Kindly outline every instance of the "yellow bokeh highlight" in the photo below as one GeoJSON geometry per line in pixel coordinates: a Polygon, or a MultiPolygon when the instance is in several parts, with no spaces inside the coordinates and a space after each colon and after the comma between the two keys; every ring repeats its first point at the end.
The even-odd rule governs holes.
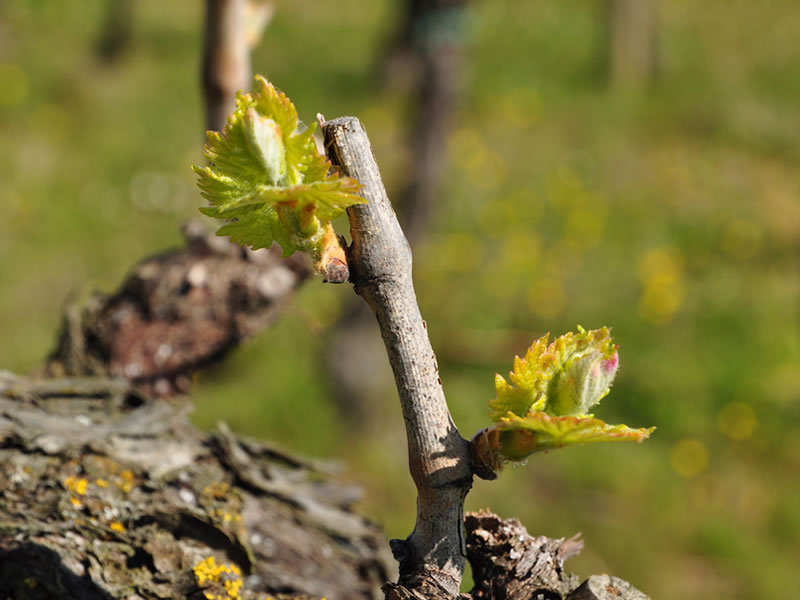
{"type": "Polygon", "coordinates": [[[698,440],[691,438],[686,438],[677,442],[670,451],[670,463],[674,471],[681,476],[688,478],[693,478],[701,474],[707,469],[709,462],[709,454],[708,450],[704,444],[698,440]]]}
{"type": "Polygon", "coordinates": [[[444,237],[436,246],[439,264],[443,270],[458,273],[475,272],[483,262],[483,241],[476,236],[466,233],[454,233],[444,237]]]}
{"type": "Polygon", "coordinates": [[[591,248],[597,246],[602,240],[605,224],[605,216],[597,212],[584,208],[577,208],[569,212],[566,220],[564,228],[565,237],[572,242],[579,248],[591,248]]]}
{"type": "Polygon", "coordinates": [[[492,151],[487,151],[481,154],[482,161],[473,160],[472,157],[466,162],[468,180],[476,189],[482,192],[491,192],[501,187],[508,177],[508,171],[505,158],[501,155],[492,151]]]}
{"type": "Polygon", "coordinates": [[[656,248],[645,253],[637,264],[637,274],[642,282],[644,287],[638,303],[638,310],[641,317],[652,324],[661,325],[665,324],[672,320],[682,304],[684,299],[684,287],[682,277],[681,263],[676,254],[670,248],[656,248]]]}
{"type": "Polygon", "coordinates": [[[532,232],[516,232],[510,234],[503,240],[501,252],[501,262],[504,268],[513,272],[517,272],[530,271],[537,264],[541,251],[541,243],[538,237],[532,232]]]}
{"type": "Polygon", "coordinates": [[[557,317],[563,312],[566,302],[566,294],[560,281],[552,278],[548,278],[535,281],[528,289],[528,305],[531,311],[539,317],[545,319],[557,317]]]}
{"type": "Polygon", "coordinates": [[[5,106],[20,104],[27,98],[29,89],[29,83],[27,75],[18,65],[9,63],[0,63],[0,105],[7,105],[5,106]]]}
{"type": "Polygon", "coordinates": [[[637,265],[637,274],[642,282],[645,283],[654,278],[661,278],[665,280],[676,280],[680,278],[681,274],[681,266],[680,261],[675,252],[670,247],[659,247],[647,251],[640,259],[637,265]]]}
{"type": "Polygon", "coordinates": [[[544,253],[542,268],[550,276],[557,279],[575,274],[579,270],[583,260],[583,253],[569,240],[559,239],[549,246],[544,253]]]}
{"type": "Polygon", "coordinates": [[[502,115],[505,120],[519,128],[531,127],[539,123],[541,119],[541,97],[535,89],[529,88],[517,88],[506,94],[500,98],[500,104],[502,107],[502,115]]]}
{"type": "Polygon", "coordinates": [[[754,409],[751,405],[743,402],[732,402],[723,408],[718,415],[717,420],[717,424],[720,432],[728,438],[734,441],[742,441],[750,438],[756,430],[758,423],[754,409]]]}
{"type": "Polygon", "coordinates": [[[464,127],[456,130],[449,136],[447,145],[449,158],[452,162],[458,166],[462,166],[469,170],[479,170],[484,166],[488,153],[487,147],[480,133],[477,129],[464,127]]]}

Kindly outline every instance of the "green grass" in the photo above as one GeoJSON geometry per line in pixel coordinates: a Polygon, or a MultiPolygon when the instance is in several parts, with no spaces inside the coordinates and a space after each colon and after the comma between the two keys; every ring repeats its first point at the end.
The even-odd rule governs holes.
{"type": "MultiPolygon", "coordinates": [[[[792,580],[800,547],[800,370],[800,170],[799,13],[791,0],[703,2],[661,1],[661,75],[654,88],[639,96],[610,93],[600,73],[598,3],[588,0],[497,1],[472,4],[464,92],[448,147],[450,165],[431,232],[414,252],[417,289],[454,416],[465,436],[487,424],[486,401],[493,396],[493,373],[509,371],[512,357],[543,332],[610,325],[620,349],[622,367],[613,391],[596,412],[607,421],[659,428],[645,445],[577,449],[533,458],[526,467],[510,467],[497,482],[477,482],[467,504],[519,517],[532,533],[566,537],[582,530],[588,549],[569,565],[579,573],[610,572],[629,579],[654,597],[777,598],[792,580]]],[[[52,345],[60,307],[70,295],[115,287],[136,260],[179,242],[178,227],[201,204],[188,165],[200,160],[202,118],[199,91],[200,3],[137,2],[132,47],[119,64],[100,66],[91,53],[104,2],[8,0],[0,8],[3,44],[0,50],[0,258],[0,366],[21,372],[36,366],[52,345]]],[[[384,524],[390,536],[407,536],[413,521],[413,487],[407,475],[403,426],[393,390],[375,399],[380,419],[350,430],[333,405],[320,361],[327,329],[353,292],[311,282],[277,326],[197,381],[195,421],[206,427],[224,418],[237,430],[278,440],[297,451],[342,459],[367,490],[362,510],[384,524]]],[[[407,124],[406,97],[378,92],[370,77],[398,6],[385,2],[305,2],[283,2],[254,57],[254,67],[290,94],[304,120],[355,113],[365,121],[390,193],[402,187],[409,156],[402,145],[407,124]]]]}

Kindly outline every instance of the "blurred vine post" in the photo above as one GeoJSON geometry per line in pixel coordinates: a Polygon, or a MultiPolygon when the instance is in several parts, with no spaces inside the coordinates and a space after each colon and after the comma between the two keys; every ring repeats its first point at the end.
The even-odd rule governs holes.
{"type": "Polygon", "coordinates": [[[221,131],[225,124],[227,116],[233,112],[236,93],[249,87],[252,73],[250,54],[260,39],[274,12],[274,4],[259,0],[206,0],[205,33],[201,73],[206,113],[206,129],[213,131],[221,131]]]}
{"type": "MultiPolygon", "coordinates": [[[[451,118],[457,107],[462,85],[463,57],[468,0],[402,0],[401,12],[377,67],[377,79],[382,87],[408,87],[412,90],[410,126],[407,131],[407,143],[410,159],[405,188],[396,192],[398,216],[409,243],[413,246],[424,236],[436,208],[435,204],[446,166],[446,142],[452,125],[451,118]]],[[[332,332],[325,363],[332,383],[331,394],[338,404],[342,415],[354,425],[370,420],[370,410],[391,376],[382,361],[381,341],[372,316],[363,303],[350,303],[332,332]]]]}
{"type": "Polygon", "coordinates": [[[633,91],[645,88],[654,78],[658,62],[658,0],[605,0],[607,28],[607,72],[611,86],[616,89],[633,91]]]}
{"type": "Polygon", "coordinates": [[[412,160],[407,187],[399,193],[399,215],[406,235],[412,245],[423,235],[429,221],[445,164],[445,143],[450,127],[450,118],[454,111],[460,94],[466,17],[468,0],[404,0],[402,16],[381,61],[379,78],[390,85],[394,80],[406,78],[414,92],[412,125],[408,132],[412,160]]]}
{"type": "Polygon", "coordinates": [[[96,53],[103,62],[110,64],[119,60],[130,47],[132,35],[133,15],[133,0],[105,0],[105,12],[102,25],[96,43],[96,53]]]}

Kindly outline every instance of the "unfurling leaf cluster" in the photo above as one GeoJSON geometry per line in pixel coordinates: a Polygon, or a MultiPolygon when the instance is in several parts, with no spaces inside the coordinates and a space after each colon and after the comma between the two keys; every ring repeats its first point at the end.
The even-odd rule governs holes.
{"type": "Polygon", "coordinates": [[[587,331],[579,326],[578,333],[566,333],[548,344],[549,334],[536,340],[523,358],[516,357],[508,381],[499,374],[495,377],[496,397],[489,402],[490,415],[495,424],[479,432],[473,440],[476,464],[488,477],[495,474],[506,461],[520,460],[533,453],[573,445],[604,441],[643,441],[655,428],[632,429],[624,425],[608,425],[588,412],[608,394],[619,365],[617,346],[612,343],[608,328],[587,331]]]}
{"type": "Polygon", "coordinates": [[[199,177],[198,185],[210,205],[200,209],[204,214],[227,221],[216,233],[230,236],[231,240],[255,249],[269,247],[277,241],[285,257],[302,250],[310,254],[318,271],[324,273],[327,267],[324,263],[333,256],[344,261],[344,253],[339,251],[339,241],[330,223],[348,207],[366,201],[357,195],[360,185],[356,180],[331,172],[331,165],[319,151],[313,138],[314,125],[304,128],[291,101],[262,77],[256,75],[254,92],[237,94],[235,111],[230,115],[222,132],[209,131],[204,153],[209,165],[192,167],[199,177]]]}

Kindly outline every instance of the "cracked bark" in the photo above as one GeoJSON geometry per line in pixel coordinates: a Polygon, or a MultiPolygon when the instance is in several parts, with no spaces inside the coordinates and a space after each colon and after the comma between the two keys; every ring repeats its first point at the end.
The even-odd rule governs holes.
{"type": "Polygon", "coordinates": [[[152,396],[165,397],[189,392],[192,374],[217,362],[244,340],[269,326],[311,272],[303,256],[281,258],[279,248],[251,251],[209,233],[200,221],[191,221],[182,228],[187,244],[184,248],[168,251],[147,259],[138,264],[116,292],[110,295],[94,294],[85,303],[67,306],[57,344],[42,372],[50,376],[77,375],[108,375],[129,380],[152,396]]]}
{"type": "Polygon", "coordinates": [[[203,598],[208,594],[229,597],[224,580],[241,582],[240,597],[244,600],[284,594],[293,598],[378,599],[382,594],[379,588],[395,569],[381,530],[349,510],[360,494],[356,487],[335,482],[329,465],[296,457],[270,444],[234,436],[223,424],[212,434],[200,432],[185,422],[190,406],[186,400],[154,400],[123,380],[100,377],[37,379],[0,372],[0,598],[118,599],[203,598]],[[242,572],[201,583],[193,569],[212,556],[217,564],[234,565],[242,572]]]}

